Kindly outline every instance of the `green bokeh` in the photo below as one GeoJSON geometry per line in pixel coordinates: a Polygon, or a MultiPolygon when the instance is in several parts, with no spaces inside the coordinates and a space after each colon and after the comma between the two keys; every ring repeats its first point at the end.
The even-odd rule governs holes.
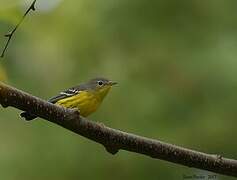
{"type": "MultiPolygon", "coordinates": [[[[141,135],[158,139],[181,146],[213,154],[219,154],[231,158],[237,158],[236,126],[237,110],[237,1],[211,0],[206,1],[194,0],[170,1],[149,0],[116,0],[92,1],[84,0],[56,1],[47,8],[46,0],[38,0],[36,12],[30,14],[18,30],[11,42],[5,58],[1,60],[1,65],[7,73],[8,83],[35,95],[47,99],[64,89],[96,76],[104,76],[119,82],[118,86],[114,88],[105,100],[98,112],[92,115],[90,119],[102,122],[108,126],[141,135]]],[[[211,173],[174,164],[123,151],[113,156],[104,151],[103,147],[62,128],[45,121],[37,120],[29,123],[22,121],[18,115],[20,111],[11,108],[1,109],[0,124],[0,179],[48,180],[85,179],[147,179],[151,180],[164,179],[183,179],[183,175],[201,174],[203,175],[211,173]]],[[[0,0],[0,44],[3,48],[6,39],[2,36],[19,21],[25,8],[26,3],[19,1],[9,1],[9,4],[0,0]]],[[[229,177],[218,175],[218,179],[233,179],[229,177]]]]}

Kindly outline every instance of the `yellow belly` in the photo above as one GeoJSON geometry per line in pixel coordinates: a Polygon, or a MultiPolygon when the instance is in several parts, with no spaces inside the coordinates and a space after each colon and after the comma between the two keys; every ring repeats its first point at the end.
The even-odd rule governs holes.
{"type": "Polygon", "coordinates": [[[54,104],[60,105],[67,108],[76,108],[80,111],[80,115],[84,117],[85,117],[96,111],[99,106],[101,102],[94,94],[87,92],[80,92],[79,94],[74,96],[59,100],[59,101],[54,104]]]}

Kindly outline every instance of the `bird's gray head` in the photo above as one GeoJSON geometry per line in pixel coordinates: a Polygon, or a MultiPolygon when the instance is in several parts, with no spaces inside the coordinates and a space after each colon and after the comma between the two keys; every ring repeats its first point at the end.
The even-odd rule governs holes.
{"type": "Polygon", "coordinates": [[[117,84],[118,83],[105,78],[95,78],[90,80],[84,85],[88,88],[86,89],[90,89],[95,94],[99,97],[103,99],[109,91],[113,85],[117,84]]]}

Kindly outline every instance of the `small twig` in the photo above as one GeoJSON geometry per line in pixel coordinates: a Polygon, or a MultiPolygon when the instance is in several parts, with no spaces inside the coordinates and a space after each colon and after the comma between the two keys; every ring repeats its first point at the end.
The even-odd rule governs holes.
{"type": "Polygon", "coordinates": [[[149,156],[156,159],[160,159],[190,167],[206,170],[225,175],[237,177],[237,160],[225,158],[220,155],[208,154],[177,146],[153,139],[147,138],[133,134],[124,132],[107,127],[99,123],[85,119],[79,115],[78,111],[61,107],[47,102],[43,100],[4,84],[0,82],[0,104],[4,107],[11,106],[24,111],[27,111],[53,123],[57,124],[80,135],[103,145],[108,152],[115,155],[121,149],[149,156]]]}
{"type": "Polygon", "coordinates": [[[36,0],[34,0],[31,5],[24,14],[19,23],[15,26],[13,30],[6,34],[4,36],[8,38],[8,39],[5,45],[1,55],[0,57],[1,57],[3,58],[10,42],[14,34],[23,21],[27,15],[31,10],[34,11],[35,11],[35,6],[36,0]]]}

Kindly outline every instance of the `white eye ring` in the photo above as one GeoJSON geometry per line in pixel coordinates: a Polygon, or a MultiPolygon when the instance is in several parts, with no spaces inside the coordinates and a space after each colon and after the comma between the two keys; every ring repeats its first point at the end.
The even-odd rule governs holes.
{"type": "Polygon", "coordinates": [[[98,81],[98,85],[102,86],[103,84],[103,82],[102,81],[98,81]]]}

